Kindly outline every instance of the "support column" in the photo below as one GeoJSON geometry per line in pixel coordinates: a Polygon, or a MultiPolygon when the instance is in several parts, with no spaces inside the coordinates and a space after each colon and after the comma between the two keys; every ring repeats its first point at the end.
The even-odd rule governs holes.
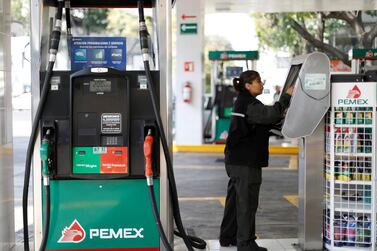
{"type": "Polygon", "coordinates": [[[177,21],[176,61],[176,76],[174,86],[175,98],[175,143],[178,145],[199,145],[203,143],[203,121],[204,69],[203,63],[204,33],[204,0],[195,0],[193,1],[177,1],[176,5],[177,21]],[[191,86],[191,99],[189,103],[184,102],[183,92],[184,88],[187,83],[191,86]]]}
{"type": "Polygon", "coordinates": [[[9,250],[14,246],[15,242],[14,215],[14,204],[13,181],[13,162],[12,133],[12,103],[11,80],[11,57],[10,53],[11,49],[10,18],[10,0],[2,0],[0,3],[0,223],[0,251],[9,250]]]}
{"type": "Polygon", "coordinates": [[[317,127],[312,135],[300,139],[299,168],[299,201],[298,224],[298,240],[300,250],[309,250],[311,251],[323,249],[322,233],[323,227],[323,168],[325,148],[324,136],[325,134],[324,129],[325,127],[324,118],[317,127]]]}
{"type": "MultiPolygon", "coordinates": [[[[158,3],[156,11],[157,23],[159,38],[158,45],[159,43],[160,82],[165,84],[160,86],[160,112],[162,120],[164,124],[165,132],[170,149],[172,149],[172,115],[170,111],[172,110],[172,65],[171,44],[172,46],[171,37],[171,0],[157,0],[158,3]]],[[[170,244],[174,246],[174,228],[173,215],[170,196],[169,183],[167,171],[167,167],[163,151],[161,149],[160,154],[160,216],[162,224],[170,244]]],[[[166,249],[161,241],[161,251],[165,251],[166,249]]]]}

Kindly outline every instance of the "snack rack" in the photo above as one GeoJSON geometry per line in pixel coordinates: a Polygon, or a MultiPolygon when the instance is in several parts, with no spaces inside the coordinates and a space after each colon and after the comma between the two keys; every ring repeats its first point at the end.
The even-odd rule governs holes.
{"type": "Polygon", "coordinates": [[[332,82],[332,96],[331,107],[326,117],[325,135],[326,153],[324,173],[325,177],[324,192],[325,197],[323,238],[326,249],[331,250],[376,250],[376,188],[375,173],[376,109],[376,82],[357,82],[348,78],[347,82],[332,82]]]}

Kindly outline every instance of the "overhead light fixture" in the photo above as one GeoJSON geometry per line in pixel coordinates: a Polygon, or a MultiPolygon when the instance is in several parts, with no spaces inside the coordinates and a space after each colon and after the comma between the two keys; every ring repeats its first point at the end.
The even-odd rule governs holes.
{"type": "Polygon", "coordinates": [[[215,5],[215,10],[218,12],[227,12],[231,11],[231,4],[233,3],[229,2],[216,2],[215,5]]]}

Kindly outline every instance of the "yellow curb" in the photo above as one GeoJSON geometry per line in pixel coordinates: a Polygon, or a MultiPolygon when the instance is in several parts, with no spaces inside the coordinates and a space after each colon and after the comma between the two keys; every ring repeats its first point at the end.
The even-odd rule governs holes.
{"type": "Polygon", "coordinates": [[[0,145],[0,154],[12,155],[11,154],[13,153],[12,148],[5,147],[1,147],[0,145]]]}
{"type": "Polygon", "coordinates": [[[296,155],[292,155],[291,157],[290,155],[289,168],[289,169],[296,170],[297,170],[298,166],[298,156],[296,155]]]}
{"type": "Polygon", "coordinates": [[[280,154],[297,155],[299,152],[299,148],[297,147],[292,147],[274,146],[270,146],[269,149],[269,153],[272,154],[280,154]]]}
{"type": "Polygon", "coordinates": [[[298,195],[284,195],[283,197],[289,202],[297,208],[298,208],[298,195]]]}
{"type": "Polygon", "coordinates": [[[225,145],[173,145],[173,151],[176,152],[210,152],[223,153],[224,151],[225,145]]]}
{"type": "MultiPolygon", "coordinates": [[[[176,152],[212,152],[223,153],[225,145],[221,144],[217,145],[173,145],[173,151],[176,152]]],[[[270,146],[269,149],[270,154],[275,154],[294,155],[298,154],[299,150],[298,147],[290,147],[274,146],[270,146]]]]}

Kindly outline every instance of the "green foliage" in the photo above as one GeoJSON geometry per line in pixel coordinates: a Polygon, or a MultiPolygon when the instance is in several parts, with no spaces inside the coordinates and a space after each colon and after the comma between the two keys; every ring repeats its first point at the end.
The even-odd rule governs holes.
{"type": "Polygon", "coordinates": [[[107,18],[108,21],[107,30],[109,33],[127,37],[137,37],[138,35],[138,21],[137,16],[124,12],[122,9],[115,9],[115,8],[109,10],[109,14],[107,18]]]}
{"type": "MultiPolygon", "coordinates": [[[[265,49],[269,48],[275,51],[283,50],[298,55],[306,52],[308,45],[305,39],[302,38],[291,26],[291,19],[295,20],[311,34],[318,39],[320,37],[319,28],[321,24],[320,13],[312,12],[304,12],[300,13],[275,13],[253,14],[252,17],[254,18],[256,25],[256,32],[259,39],[261,49],[265,49]]],[[[345,22],[337,19],[325,19],[325,29],[323,34],[325,42],[329,40],[332,34],[334,34],[336,30],[346,26],[345,22]]]]}
{"type": "Polygon", "coordinates": [[[82,20],[82,27],[85,28],[86,32],[88,35],[92,33],[103,33],[103,32],[106,28],[108,23],[107,18],[109,10],[110,9],[106,9],[98,8],[99,9],[94,8],[91,8],[87,9],[83,9],[84,13],[82,20]]]}
{"type": "Polygon", "coordinates": [[[375,10],[371,11],[365,11],[366,14],[370,16],[375,17],[377,16],[377,11],[375,10]]]}
{"type": "MultiPolygon", "coordinates": [[[[109,9],[73,9],[72,15],[75,20],[75,28],[81,27],[87,35],[92,34],[99,34],[117,36],[122,36],[132,38],[138,38],[138,28],[139,24],[137,15],[123,9],[115,8],[109,9]]],[[[153,32],[152,25],[152,18],[148,16],[145,17],[149,32],[153,32]]]]}
{"type": "MultiPolygon", "coordinates": [[[[124,11],[125,10],[113,8],[115,9],[110,9],[107,18],[107,32],[113,35],[129,37],[137,38],[138,36],[139,23],[137,15],[134,15],[124,11]]],[[[148,30],[150,33],[153,31],[152,26],[153,21],[151,17],[147,16],[145,17],[148,30]]]]}
{"type": "Polygon", "coordinates": [[[334,34],[341,29],[345,28],[347,25],[345,21],[337,19],[326,19],[326,28],[324,34],[324,36],[325,42],[329,42],[329,41],[334,34]]]}
{"type": "Polygon", "coordinates": [[[98,8],[99,9],[91,8],[86,9],[78,8],[72,8],[71,11],[72,26],[75,30],[75,35],[83,35],[80,33],[84,33],[85,35],[98,34],[104,34],[107,25],[107,21],[108,9],[104,9],[98,8]]]}
{"type": "Polygon", "coordinates": [[[220,36],[206,36],[205,39],[205,55],[206,59],[208,57],[208,53],[209,51],[218,50],[232,50],[232,46],[230,42],[224,37],[220,36]]]}
{"type": "Polygon", "coordinates": [[[22,27],[26,34],[29,34],[29,24],[30,26],[29,17],[29,1],[27,0],[11,0],[11,19],[12,23],[17,23],[22,26],[22,27]]]}
{"type": "Polygon", "coordinates": [[[283,50],[288,51],[295,54],[303,50],[303,39],[290,27],[289,18],[292,14],[280,13],[269,13],[265,14],[254,14],[252,15],[255,21],[256,32],[259,39],[259,45],[261,49],[267,49],[269,48],[275,51],[283,50]]]}

